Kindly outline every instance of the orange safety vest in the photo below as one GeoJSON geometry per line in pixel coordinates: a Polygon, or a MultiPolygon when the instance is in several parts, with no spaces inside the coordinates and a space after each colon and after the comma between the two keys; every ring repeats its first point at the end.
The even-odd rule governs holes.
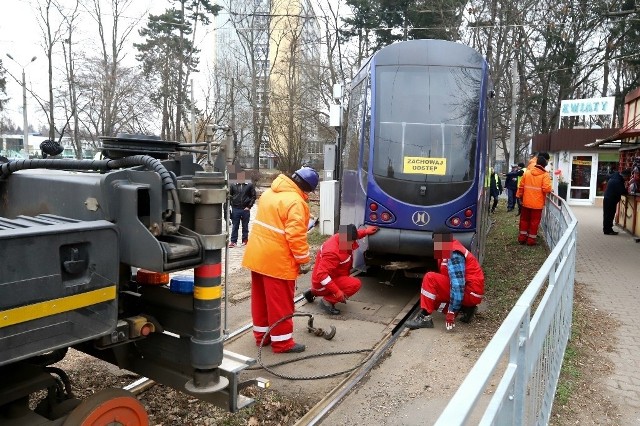
{"type": "Polygon", "coordinates": [[[280,174],[272,183],[270,188],[259,198],[257,211],[243,259],[242,265],[252,271],[271,277],[288,280],[293,280],[297,278],[300,264],[308,263],[310,259],[309,245],[307,239],[307,231],[310,215],[309,207],[307,203],[308,197],[288,176],[280,174]]]}
{"type": "Polygon", "coordinates": [[[518,198],[522,198],[522,206],[533,209],[543,209],[545,202],[545,198],[546,194],[552,192],[551,177],[550,179],[549,174],[542,166],[537,166],[532,169],[525,172],[519,184],[516,196],[518,198]]]}

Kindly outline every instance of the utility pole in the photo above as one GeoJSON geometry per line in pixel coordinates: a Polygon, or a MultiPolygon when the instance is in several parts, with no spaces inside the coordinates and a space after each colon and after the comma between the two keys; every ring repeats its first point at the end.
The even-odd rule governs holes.
{"type": "Polygon", "coordinates": [[[511,125],[509,149],[509,162],[507,166],[516,162],[515,150],[516,120],[517,106],[519,87],[519,80],[517,68],[517,59],[515,56],[512,65],[512,97],[511,120],[511,125]]]}
{"type": "Polygon", "coordinates": [[[17,64],[22,68],[22,77],[23,99],[23,147],[26,155],[29,156],[28,133],[28,129],[27,106],[25,68],[31,63],[37,59],[36,55],[24,66],[17,62],[11,55],[7,53],[6,55],[17,64]]]}
{"type": "MultiPolygon", "coordinates": [[[[194,96],[193,79],[191,79],[190,85],[190,89],[191,115],[191,140],[192,144],[196,144],[196,137],[195,128],[196,130],[195,121],[194,100],[194,96]]],[[[193,156],[194,163],[197,159],[197,155],[194,151],[193,156]]]]}

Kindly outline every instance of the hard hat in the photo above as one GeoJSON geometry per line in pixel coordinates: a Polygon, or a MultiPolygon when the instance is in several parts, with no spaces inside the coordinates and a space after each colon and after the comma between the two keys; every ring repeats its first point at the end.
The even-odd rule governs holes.
{"type": "Polygon", "coordinates": [[[316,188],[318,184],[319,180],[319,175],[313,168],[309,167],[302,167],[293,173],[291,177],[302,190],[306,192],[313,192],[316,188]]]}

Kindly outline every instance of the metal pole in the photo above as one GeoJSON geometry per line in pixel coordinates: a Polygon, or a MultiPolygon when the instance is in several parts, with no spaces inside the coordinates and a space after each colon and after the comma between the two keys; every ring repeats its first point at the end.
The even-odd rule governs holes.
{"type": "Polygon", "coordinates": [[[28,159],[29,155],[28,134],[27,104],[27,100],[25,72],[24,68],[22,68],[22,76],[23,98],[23,144],[25,152],[28,159]]]}
{"type": "MultiPolygon", "coordinates": [[[[516,157],[515,152],[515,145],[516,123],[517,103],[519,87],[519,83],[517,69],[517,59],[514,57],[512,64],[512,97],[511,120],[511,127],[509,149],[510,157],[506,160],[509,160],[510,164],[516,163],[515,162],[516,157]]],[[[508,167],[507,170],[511,170],[508,167]]],[[[509,163],[506,165],[509,166],[509,163]]]]}
{"type": "MultiPolygon", "coordinates": [[[[194,145],[196,143],[195,124],[194,98],[193,81],[193,79],[191,79],[191,89],[190,93],[191,109],[191,141],[194,145]]],[[[192,153],[194,162],[196,162],[197,158],[197,153],[192,153]]]]}

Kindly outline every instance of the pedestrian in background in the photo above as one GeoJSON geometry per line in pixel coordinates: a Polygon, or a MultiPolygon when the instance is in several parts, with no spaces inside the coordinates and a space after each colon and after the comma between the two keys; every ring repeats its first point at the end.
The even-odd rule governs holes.
{"type": "MultiPolygon", "coordinates": [[[[522,178],[522,177],[526,171],[525,169],[525,165],[523,162],[519,162],[521,163],[518,163],[519,174],[517,180],[517,187],[519,187],[520,182],[522,178]]],[[[516,214],[516,216],[520,216],[521,215],[522,203],[522,199],[517,197],[516,198],[516,203],[518,210],[516,214]]],[[[517,190],[516,188],[516,192],[517,194],[517,190]]]]}
{"type": "Polygon", "coordinates": [[[494,171],[493,167],[489,167],[489,172],[490,176],[489,180],[490,204],[493,198],[493,203],[490,207],[490,211],[491,213],[495,212],[496,207],[498,203],[499,197],[502,193],[503,189],[501,180],[497,172],[494,171]]]}
{"type": "Polygon", "coordinates": [[[378,231],[378,227],[370,226],[358,230],[354,224],[340,225],[339,231],[323,243],[318,253],[314,264],[311,281],[311,288],[303,293],[306,300],[311,303],[317,297],[322,297],[320,307],[331,315],[338,315],[341,311],[334,307],[336,303],[346,303],[347,299],[355,294],[361,287],[360,279],[350,276],[353,265],[352,252],[359,247],[357,240],[373,234],[378,231]]]}
{"type": "Polygon", "coordinates": [[[483,298],[484,290],[484,273],[477,258],[470,252],[447,230],[433,233],[434,257],[438,260],[439,272],[427,272],[422,281],[420,300],[421,312],[416,318],[405,323],[409,329],[426,328],[434,328],[432,314],[435,310],[445,313],[445,325],[447,330],[453,330],[457,314],[462,314],[461,321],[466,323],[470,322],[483,298]]]}
{"type": "Polygon", "coordinates": [[[274,353],[293,352],[303,352],[306,346],[293,342],[293,318],[282,319],[293,314],[295,308],[294,304],[295,280],[301,271],[309,269],[310,256],[307,234],[310,218],[308,202],[308,194],[316,189],[319,181],[319,174],[311,168],[302,167],[289,176],[281,174],[273,181],[269,189],[262,194],[258,202],[258,207],[252,230],[252,235],[247,244],[242,264],[251,271],[251,307],[253,323],[253,333],[257,346],[264,340],[264,345],[270,344],[274,353]],[[269,337],[264,335],[272,327],[269,337]]]}
{"type": "Polygon", "coordinates": [[[552,192],[551,178],[545,169],[548,160],[543,156],[539,156],[533,169],[526,171],[520,181],[516,196],[522,200],[518,240],[520,244],[537,245],[537,233],[545,203],[546,194],[552,192]]]}
{"type": "Polygon", "coordinates": [[[511,167],[511,171],[505,175],[505,184],[504,186],[507,192],[507,212],[510,212],[514,210],[516,201],[516,194],[518,183],[518,177],[522,175],[523,173],[519,168],[517,164],[513,164],[511,167]]]}
{"type": "Polygon", "coordinates": [[[232,229],[229,246],[231,248],[236,247],[238,239],[238,235],[240,224],[242,224],[242,246],[246,245],[248,240],[249,232],[250,211],[256,200],[256,192],[254,184],[250,181],[246,181],[246,173],[240,168],[234,173],[229,173],[230,189],[231,219],[232,223],[232,229]]]}
{"type": "Polygon", "coordinates": [[[631,169],[625,169],[620,173],[615,171],[608,180],[603,199],[603,233],[606,235],[616,235],[619,233],[613,230],[613,222],[617,206],[622,196],[628,193],[626,185],[631,176],[631,169]]]}
{"type": "Polygon", "coordinates": [[[546,161],[547,165],[549,163],[550,157],[549,153],[545,152],[536,152],[538,153],[534,153],[527,166],[527,171],[531,170],[536,167],[538,157],[543,157],[546,161]]]}

